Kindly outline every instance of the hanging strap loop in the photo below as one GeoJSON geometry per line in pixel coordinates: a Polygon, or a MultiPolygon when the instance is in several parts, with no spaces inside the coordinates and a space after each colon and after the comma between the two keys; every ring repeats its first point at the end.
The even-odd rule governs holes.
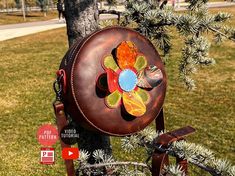
{"type": "MultiPolygon", "coordinates": [[[[189,126],[181,128],[180,129],[169,132],[161,135],[154,141],[154,145],[156,146],[160,146],[160,149],[156,148],[152,156],[152,176],[157,176],[164,175],[164,171],[163,173],[164,167],[165,165],[169,165],[168,151],[167,149],[171,143],[180,140],[184,140],[184,137],[195,132],[195,129],[189,126]]],[[[185,173],[187,176],[187,160],[181,159],[183,158],[176,157],[176,161],[178,165],[180,165],[182,169],[185,173]]]]}
{"type": "Polygon", "coordinates": [[[56,100],[54,101],[62,101],[62,93],[64,93],[65,95],[66,91],[66,74],[64,70],[62,69],[60,70],[59,70],[56,72],[57,76],[57,77],[53,84],[53,88],[55,92],[56,96],[56,100]]]}

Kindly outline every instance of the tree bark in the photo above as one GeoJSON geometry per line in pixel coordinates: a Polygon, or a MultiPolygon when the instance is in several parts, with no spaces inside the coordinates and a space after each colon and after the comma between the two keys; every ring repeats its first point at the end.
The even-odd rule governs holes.
{"type": "MultiPolygon", "coordinates": [[[[79,40],[80,40],[94,31],[98,29],[98,10],[96,0],[65,0],[65,15],[67,26],[67,33],[68,37],[69,45],[70,46],[79,40]]],[[[94,150],[101,149],[105,151],[105,153],[111,155],[112,152],[110,143],[110,139],[108,136],[102,135],[86,130],[79,126],[80,130],[80,136],[78,145],[80,149],[84,149],[90,152],[91,154],[94,150]]],[[[90,158],[89,163],[93,164],[94,161],[93,158],[90,158]]]]}
{"type": "Polygon", "coordinates": [[[26,21],[26,14],[25,10],[26,12],[25,7],[25,0],[23,0],[21,1],[22,5],[22,12],[24,21],[26,21]]]}
{"type": "Polygon", "coordinates": [[[96,0],[65,0],[65,15],[67,26],[67,33],[69,42],[69,46],[70,46],[78,40],[83,38],[89,34],[97,29],[98,29],[98,10],[96,0]]]}

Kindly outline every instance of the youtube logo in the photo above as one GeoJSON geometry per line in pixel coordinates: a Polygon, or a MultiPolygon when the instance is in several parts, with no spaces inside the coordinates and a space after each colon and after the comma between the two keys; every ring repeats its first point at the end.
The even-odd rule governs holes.
{"type": "Polygon", "coordinates": [[[62,158],[66,160],[74,160],[78,159],[79,155],[79,151],[78,148],[63,148],[62,153],[62,158]]]}

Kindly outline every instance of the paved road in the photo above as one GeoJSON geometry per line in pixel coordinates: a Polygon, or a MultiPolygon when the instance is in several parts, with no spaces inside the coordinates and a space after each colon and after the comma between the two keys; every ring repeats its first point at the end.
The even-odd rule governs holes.
{"type": "MultiPolygon", "coordinates": [[[[234,6],[235,9],[235,2],[221,1],[223,2],[213,2],[207,3],[207,6],[210,8],[227,7],[231,7],[234,6]]],[[[186,8],[188,4],[189,3],[180,3],[180,7],[178,9],[177,7],[177,3],[176,6],[176,10],[186,10],[186,8]]]]}
{"type": "Polygon", "coordinates": [[[24,23],[18,24],[8,25],[4,25],[0,26],[0,41],[2,41],[14,38],[23,36],[40,32],[52,29],[60,28],[65,26],[65,23],[58,23],[58,20],[49,20],[49,21],[24,23]]]}
{"type": "MultiPolygon", "coordinates": [[[[66,26],[65,22],[59,22],[58,19],[55,19],[47,21],[32,22],[15,24],[5,25],[0,25],[0,41],[3,41],[27,35],[45,31],[53,29],[61,28],[66,26]]],[[[109,19],[117,18],[117,16],[115,15],[104,15],[106,14],[100,16],[102,20],[109,19]]]]}
{"type": "MultiPolygon", "coordinates": [[[[44,21],[35,22],[25,23],[16,24],[6,25],[0,25],[0,41],[2,41],[14,38],[23,36],[40,32],[58,28],[65,27],[66,25],[65,23],[57,21],[59,20],[57,19],[52,19],[54,20],[44,21]]],[[[235,3],[233,2],[215,2],[213,3],[208,3],[208,7],[212,8],[217,7],[227,7],[234,6],[234,10],[235,8],[235,3]]],[[[100,16],[101,20],[116,18],[118,16],[114,15],[107,15],[104,14],[100,16]]],[[[180,7],[176,7],[176,10],[185,10],[187,5],[186,3],[180,3],[180,7]]],[[[124,6],[119,6],[116,8],[120,11],[124,11],[125,10],[124,6]]]]}

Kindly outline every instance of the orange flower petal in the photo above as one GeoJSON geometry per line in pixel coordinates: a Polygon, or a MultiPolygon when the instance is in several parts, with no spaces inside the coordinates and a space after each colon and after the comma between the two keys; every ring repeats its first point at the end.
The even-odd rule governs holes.
{"type": "Polygon", "coordinates": [[[123,69],[134,67],[136,60],[137,55],[138,53],[137,49],[134,44],[135,43],[133,43],[129,41],[125,41],[123,42],[118,46],[117,51],[117,61],[120,68],[123,69]]]}

